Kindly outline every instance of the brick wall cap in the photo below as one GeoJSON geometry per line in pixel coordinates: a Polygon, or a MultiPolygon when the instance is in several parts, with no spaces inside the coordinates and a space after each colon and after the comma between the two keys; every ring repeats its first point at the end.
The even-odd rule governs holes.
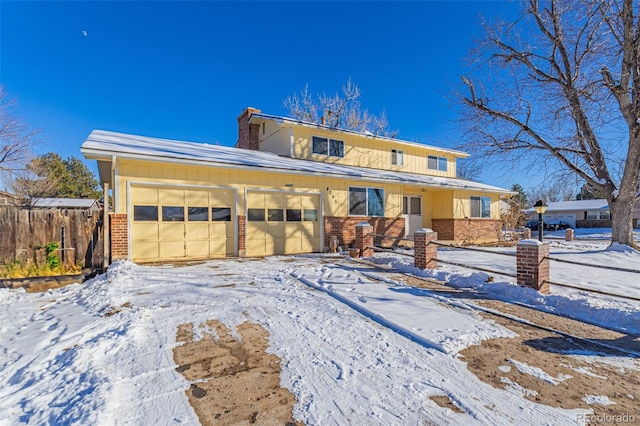
{"type": "Polygon", "coordinates": [[[434,231],[432,229],[428,228],[422,228],[417,230],[416,229],[415,233],[433,233],[434,231]]]}
{"type": "Polygon", "coordinates": [[[367,222],[361,222],[355,225],[357,227],[372,226],[367,222]]]}
{"type": "Polygon", "coordinates": [[[541,245],[545,244],[543,243],[538,240],[534,239],[523,239],[518,242],[518,246],[523,245],[523,246],[532,245],[541,245]]]}

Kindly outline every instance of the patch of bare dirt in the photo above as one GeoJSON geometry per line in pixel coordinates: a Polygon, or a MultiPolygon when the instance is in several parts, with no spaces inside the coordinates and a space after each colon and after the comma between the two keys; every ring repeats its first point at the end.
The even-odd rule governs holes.
{"type": "Polygon", "coordinates": [[[216,333],[205,333],[203,339],[194,341],[193,324],[181,324],[177,330],[176,341],[184,343],[174,349],[174,360],[178,366],[177,371],[193,384],[186,392],[189,401],[203,425],[249,425],[247,424],[290,426],[303,424],[292,420],[292,410],[296,400],[288,389],[280,387],[280,361],[278,357],[265,351],[268,345],[268,332],[258,324],[245,322],[236,328],[241,339],[236,340],[225,325],[215,319],[205,324],[216,333]]]}
{"type": "MultiPolygon", "coordinates": [[[[525,389],[523,396],[538,403],[567,409],[580,408],[593,410],[594,415],[604,419],[627,418],[622,424],[629,424],[630,415],[640,424],[640,377],[637,370],[628,370],[619,366],[588,359],[596,355],[604,357],[629,357],[625,353],[586,342],[489,314],[482,315],[519,334],[514,338],[502,338],[485,341],[480,345],[470,347],[460,353],[471,372],[494,387],[501,388],[516,384],[525,389]],[[541,369],[548,376],[546,380],[519,370],[517,362],[541,369]],[[604,405],[585,401],[588,395],[608,398],[613,404],[604,405]],[[577,354],[587,355],[578,359],[577,354]]],[[[624,349],[633,349],[639,344],[630,337],[616,332],[569,319],[495,301],[483,301],[482,303],[536,323],[577,336],[591,339],[624,349]]],[[[617,424],[613,421],[606,424],[617,424]]]]}

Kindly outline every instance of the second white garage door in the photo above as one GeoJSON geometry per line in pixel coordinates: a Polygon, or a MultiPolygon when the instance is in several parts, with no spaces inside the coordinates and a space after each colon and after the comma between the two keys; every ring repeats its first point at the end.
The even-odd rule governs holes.
{"type": "Polygon", "coordinates": [[[267,256],[272,255],[320,252],[322,247],[321,203],[319,194],[308,194],[288,192],[273,192],[247,191],[247,221],[246,244],[248,256],[267,256]]]}

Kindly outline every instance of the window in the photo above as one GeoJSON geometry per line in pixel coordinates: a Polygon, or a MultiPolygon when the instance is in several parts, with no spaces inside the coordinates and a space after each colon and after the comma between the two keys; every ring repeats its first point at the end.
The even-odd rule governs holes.
{"type": "Polygon", "coordinates": [[[134,221],[158,221],[158,206],[134,206],[134,221]]]}
{"type": "Polygon", "coordinates": [[[265,132],[265,126],[266,128],[265,123],[264,121],[262,124],[262,133],[264,136],[265,132]]]}
{"type": "Polygon", "coordinates": [[[610,212],[609,210],[605,210],[600,212],[600,220],[609,220],[611,219],[610,212]]]}
{"type": "Polygon", "coordinates": [[[403,152],[402,150],[398,150],[392,149],[391,152],[391,161],[392,165],[397,165],[402,166],[403,164],[403,152]]]}
{"type": "Polygon", "coordinates": [[[214,221],[222,221],[227,222],[231,221],[231,208],[225,207],[212,207],[211,210],[212,215],[211,220],[214,221]]]}
{"type": "Polygon", "coordinates": [[[312,141],[312,153],[317,154],[332,156],[337,157],[344,157],[344,142],[340,140],[330,139],[319,137],[313,136],[312,141]]]}
{"type": "Polygon", "coordinates": [[[608,220],[612,217],[610,217],[610,213],[609,209],[604,211],[588,211],[587,214],[587,219],[590,220],[608,220]]]}
{"type": "Polygon", "coordinates": [[[265,221],[265,209],[261,209],[251,208],[249,209],[248,210],[248,220],[251,221],[265,221]]]}
{"type": "Polygon", "coordinates": [[[435,170],[443,171],[447,171],[448,169],[448,162],[446,157],[428,156],[427,163],[428,169],[435,170]]]}
{"type": "Polygon", "coordinates": [[[349,215],[370,216],[384,216],[384,190],[377,188],[349,188],[349,215]]]}
{"type": "Polygon", "coordinates": [[[314,222],[318,220],[318,213],[316,209],[305,209],[303,212],[303,220],[306,221],[314,221],[314,222]]]}
{"type": "Polygon", "coordinates": [[[598,220],[598,212],[596,211],[588,211],[587,214],[587,219],[590,220],[598,220]]]}
{"type": "Polygon", "coordinates": [[[208,208],[206,207],[188,207],[188,220],[191,221],[207,221],[209,220],[208,215],[208,208]]]}
{"type": "Polygon", "coordinates": [[[418,196],[403,196],[403,215],[421,215],[422,198],[418,196]]]}
{"type": "Polygon", "coordinates": [[[491,218],[491,201],[490,197],[482,196],[484,197],[478,197],[472,196],[470,206],[470,217],[477,218],[491,218]]]}
{"type": "Polygon", "coordinates": [[[181,222],[185,220],[184,209],[182,206],[162,206],[162,220],[168,222],[181,222]]]}
{"type": "Polygon", "coordinates": [[[300,209],[287,209],[286,212],[286,218],[287,222],[300,222],[302,219],[302,213],[300,209]]]}
{"type": "Polygon", "coordinates": [[[268,209],[267,215],[268,221],[273,221],[280,222],[284,221],[283,209],[268,209]]]}

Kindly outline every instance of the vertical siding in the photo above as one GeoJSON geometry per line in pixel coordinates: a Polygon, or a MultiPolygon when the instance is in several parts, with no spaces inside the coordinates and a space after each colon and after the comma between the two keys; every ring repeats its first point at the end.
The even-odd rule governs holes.
{"type": "Polygon", "coordinates": [[[334,132],[327,130],[294,126],[293,130],[294,138],[294,149],[293,154],[295,158],[363,167],[374,168],[445,177],[456,177],[456,157],[442,152],[399,143],[378,139],[334,132]],[[337,139],[344,142],[344,158],[316,154],[312,154],[312,140],[313,136],[337,139]],[[433,155],[447,158],[447,172],[427,169],[427,155],[433,155]],[[403,150],[404,164],[400,166],[391,164],[391,149],[403,150]]]}

